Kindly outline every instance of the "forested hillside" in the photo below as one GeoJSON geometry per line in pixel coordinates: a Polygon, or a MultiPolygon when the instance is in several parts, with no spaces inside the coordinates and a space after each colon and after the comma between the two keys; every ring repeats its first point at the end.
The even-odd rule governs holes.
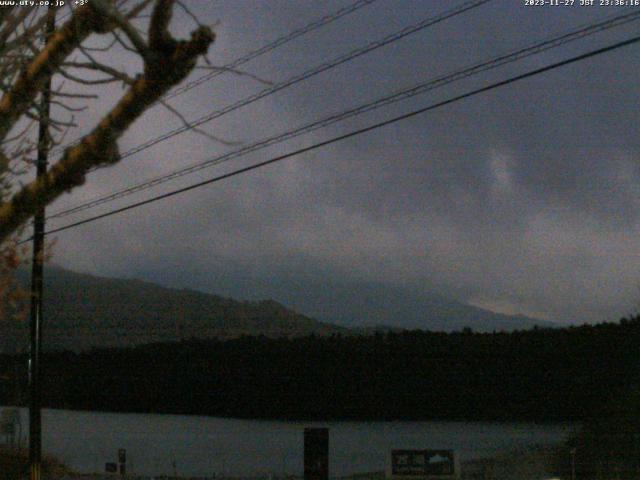
{"type": "MultiPolygon", "coordinates": [[[[323,303],[330,314],[325,314],[322,321],[294,310],[272,299],[245,301],[192,290],[168,288],[149,282],[132,279],[107,278],[74,272],[49,265],[45,271],[44,314],[45,318],[44,349],[81,351],[96,347],[127,347],[150,343],[179,341],[190,339],[229,339],[244,335],[264,335],[270,337],[296,337],[310,335],[348,334],[411,325],[424,329],[448,331],[470,327],[481,331],[506,330],[553,324],[521,316],[502,315],[438,296],[430,296],[428,301],[420,301],[399,291],[378,288],[342,290],[340,295],[319,285],[316,291],[294,291],[288,293],[323,303]],[[386,324],[376,325],[381,315],[385,318],[386,324]],[[345,321],[348,316],[353,323],[345,321]]],[[[0,353],[20,353],[28,350],[28,322],[0,316],[0,353]]],[[[17,280],[27,289],[30,281],[29,272],[20,269],[17,280]]],[[[290,298],[282,291],[282,298],[290,298]]]]}
{"type": "MultiPolygon", "coordinates": [[[[583,420],[596,415],[610,400],[623,396],[628,388],[638,383],[640,368],[637,352],[640,341],[640,317],[618,323],[555,329],[538,329],[508,333],[480,334],[469,331],[449,334],[418,331],[357,336],[306,337],[297,339],[254,337],[147,345],[126,349],[96,350],[79,354],[68,352],[47,355],[44,362],[45,402],[50,407],[117,411],[162,412],[262,418],[383,419],[474,419],[564,421],[583,420]]],[[[10,375],[14,364],[27,365],[24,357],[1,356],[2,369],[10,375]]],[[[11,382],[7,379],[0,402],[11,403],[11,382]]]]}
{"type": "MultiPolygon", "coordinates": [[[[46,271],[46,286],[44,298],[45,326],[44,350],[86,350],[93,347],[127,347],[140,344],[175,341],[192,338],[231,338],[246,334],[261,334],[274,337],[285,336],[325,335],[348,331],[344,328],[320,322],[289,309],[274,300],[242,301],[185,289],[170,289],[151,283],[138,280],[106,278],[77,273],[51,266],[46,271]]],[[[11,353],[26,352],[28,347],[28,322],[7,318],[0,318],[0,352],[11,353]]],[[[19,271],[19,281],[28,286],[29,277],[27,271],[19,271]]]]}

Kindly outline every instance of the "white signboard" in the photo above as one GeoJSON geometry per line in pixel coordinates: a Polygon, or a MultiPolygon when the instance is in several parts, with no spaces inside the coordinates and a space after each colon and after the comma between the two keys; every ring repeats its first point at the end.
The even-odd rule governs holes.
{"type": "Polygon", "coordinates": [[[386,477],[397,480],[424,479],[440,479],[455,478],[459,477],[459,465],[453,450],[392,450],[390,462],[386,477]]]}

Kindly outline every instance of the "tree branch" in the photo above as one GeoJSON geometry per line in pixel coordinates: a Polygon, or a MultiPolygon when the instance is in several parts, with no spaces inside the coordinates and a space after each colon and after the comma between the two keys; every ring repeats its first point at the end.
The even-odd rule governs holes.
{"type": "Polygon", "coordinates": [[[127,36],[139,54],[146,60],[148,60],[149,53],[149,49],[145,41],[135,28],[108,2],[104,0],[93,0],[93,6],[102,13],[101,14],[108,18],[118,26],[127,36]]]}
{"type": "Polygon", "coordinates": [[[14,124],[26,111],[33,102],[40,90],[48,74],[58,69],[60,65],[69,54],[93,32],[105,33],[114,26],[88,4],[75,10],[72,18],[52,35],[44,48],[40,51],[32,62],[23,70],[11,89],[0,100],[0,141],[4,139],[14,124]]]}
{"type": "MultiPolygon", "coordinates": [[[[116,163],[119,159],[117,140],[145,110],[160,98],[172,87],[184,79],[194,68],[199,56],[204,55],[215,37],[212,31],[207,27],[202,27],[193,32],[189,41],[176,41],[168,35],[167,22],[171,12],[157,13],[158,6],[170,7],[173,2],[169,0],[158,0],[149,31],[160,30],[164,32],[162,40],[149,41],[149,45],[152,50],[152,60],[145,62],[144,74],[137,77],[134,83],[118,103],[80,143],[67,149],[59,162],[54,165],[43,177],[26,185],[7,202],[0,204],[0,243],[8,239],[12,233],[32,216],[38,207],[50,203],[62,194],[84,183],[86,175],[90,169],[104,165],[116,163]]],[[[55,63],[58,65],[63,61],[60,55],[55,63]]]]}
{"type": "Polygon", "coordinates": [[[150,47],[156,52],[160,52],[169,47],[176,41],[171,36],[168,30],[175,0],[157,0],[152,12],[148,35],[150,47]]]}

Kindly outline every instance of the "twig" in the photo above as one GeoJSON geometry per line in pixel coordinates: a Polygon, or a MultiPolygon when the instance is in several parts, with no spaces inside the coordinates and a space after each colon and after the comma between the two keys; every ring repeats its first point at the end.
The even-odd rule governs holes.
{"type": "Polygon", "coordinates": [[[221,143],[226,146],[236,146],[240,144],[239,142],[235,142],[224,140],[209,133],[201,129],[190,124],[186,119],[180,112],[163,100],[160,100],[159,103],[172,113],[179,118],[185,127],[197,133],[202,135],[211,140],[221,143]]]}

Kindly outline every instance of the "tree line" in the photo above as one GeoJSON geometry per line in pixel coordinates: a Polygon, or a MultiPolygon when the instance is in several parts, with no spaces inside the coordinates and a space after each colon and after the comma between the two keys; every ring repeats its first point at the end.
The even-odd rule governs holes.
{"type": "MultiPolygon", "coordinates": [[[[255,418],[308,419],[425,419],[560,421],[583,421],[599,416],[603,406],[622,395],[637,383],[640,364],[636,350],[640,340],[640,316],[614,323],[553,329],[537,329],[507,333],[475,333],[468,329],[450,334],[420,331],[378,333],[368,336],[314,336],[276,339],[246,336],[229,340],[193,340],[116,349],[95,349],[81,353],[55,352],[46,354],[43,362],[45,406],[60,408],[113,411],[194,414],[255,418]]],[[[0,355],[0,371],[4,388],[0,389],[0,401],[4,404],[21,403],[26,397],[26,357],[0,355]]]]}

